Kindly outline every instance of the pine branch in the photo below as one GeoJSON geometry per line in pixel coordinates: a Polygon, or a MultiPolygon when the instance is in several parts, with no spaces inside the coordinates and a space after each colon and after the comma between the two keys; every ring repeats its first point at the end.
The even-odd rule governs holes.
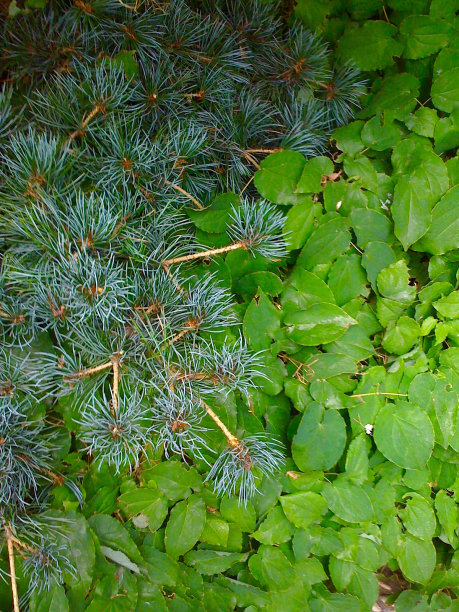
{"type": "Polygon", "coordinates": [[[181,263],[195,260],[208,258],[217,255],[240,249],[247,249],[243,242],[237,242],[230,245],[223,247],[212,249],[178,257],[168,259],[162,262],[162,266],[166,266],[167,267],[173,264],[181,263]]]}
{"type": "Polygon", "coordinates": [[[216,414],[204,401],[201,401],[202,406],[204,407],[207,413],[214,422],[219,428],[222,432],[226,438],[231,449],[237,448],[239,446],[240,442],[237,437],[232,434],[231,432],[216,414]]]}
{"type": "Polygon", "coordinates": [[[10,580],[12,592],[13,602],[13,608],[14,612],[20,612],[19,603],[16,572],[15,567],[13,536],[9,527],[4,523],[4,527],[5,537],[7,545],[8,557],[10,573],[10,580]]]}
{"type": "Polygon", "coordinates": [[[205,207],[193,196],[186,191],[181,187],[175,184],[174,184],[170,181],[166,180],[165,183],[166,185],[170,186],[177,191],[183,195],[184,195],[194,203],[198,209],[203,210],[205,207]]]}

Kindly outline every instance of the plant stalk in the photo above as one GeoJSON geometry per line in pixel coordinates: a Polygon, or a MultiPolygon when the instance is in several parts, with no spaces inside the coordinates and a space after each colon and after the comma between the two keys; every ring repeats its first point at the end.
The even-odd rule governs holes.
{"type": "Polygon", "coordinates": [[[230,447],[234,449],[239,446],[240,442],[238,438],[232,434],[232,433],[211,408],[201,399],[201,404],[205,409],[208,415],[209,415],[225,436],[227,440],[230,447]]]}
{"type": "Polygon", "coordinates": [[[188,198],[195,204],[198,209],[203,210],[205,208],[196,198],[186,191],[181,187],[175,184],[174,184],[170,181],[166,180],[165,183],[166,185],[170,186],[177,191],[188,198]]]}
{"type": "Polygon", "coordinates": [[[13,608],[14,612],[20,612],[19,605],[19,601],[17,585],[17,580],[15,568],[14,550],[13,537],[8,527],[4,525],[5,536],[7,544],[8,558],[9,562],[10,574],[10,579],[12,592],[13,602],[13,608]]]}
{"type": "Polygon", "coordinates": [[[190,261],[203,258],[212,257],[212,256],[240,249],[246,249],[246,245],[240,241],[230,245],[222,247],[199,252],[169,259],[161,263],[163,267],[168,266],[172,264],[190,261]]]}

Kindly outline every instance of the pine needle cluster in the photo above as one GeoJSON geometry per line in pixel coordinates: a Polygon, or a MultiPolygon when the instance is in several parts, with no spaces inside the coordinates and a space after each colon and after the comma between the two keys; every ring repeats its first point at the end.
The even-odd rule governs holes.
{"type": "Polygon", "coordinates": [[[60,579],[60,547],[38,537],[30,544],[17,536],[45,507],[47,490],[60,475],[53,456],[56,433],[48,423],[65,421],[72,431],[74,448],[117,472],[135,469],[141,461],[175,454],[205,470],[218,493],[237,494],[243,503],[257,491],[258,482],[278,469],[284,459],[281,445],[264,434],[230,430],[223,416],[229,401],[249,407],[254,378],[264,375],[261,357],[249,350],[242,337],[232,295],[214,276],[193,265],[238,249],[280,262],[286,253],[283,215],[269,202],[254,200],[249,189],[228,214],[226,243],[210,250],[197,242],[186,208],[204,209],[221,190],[241,191],[266,152],[290,148],[311,156],[323,150],[330,131],[350,118],[363,92],[363,84],[353,67],[334,68],[325,42],[296,23],[289,27],[280,20],[278,5],[239,0],[205,1],[195,6],[180,0],[131,5],[117,0],[50,1],[44,10],[9,19],[2,35],[7,86],[0,92],[0,135],[5,143],[0,154],[0,247],[3,255],[0,276],[0,340],[6,351],[0,355],[0,514],[7,544],[25,557],[24,568],[38,589],[60,579]],[[50,339],[53,347],[39,349],[44,337],[50,339]]]}

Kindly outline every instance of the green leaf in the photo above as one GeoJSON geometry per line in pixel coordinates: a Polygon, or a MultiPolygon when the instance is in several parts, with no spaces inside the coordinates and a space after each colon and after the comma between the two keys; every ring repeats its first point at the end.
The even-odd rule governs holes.
{"type": "Polygon", "coordinates": [[[132,519],[135,525],[145,524],[152,531],[156,531],[162,524],[168,513],[168,506],[166,498],[159,489],[147,487],[139,487],[122,494],[118,500],[119,505],[125,515],[132,519]]]}
{"type": "MultiPolygon", "coordinates": [[[[383,115],[378,115],[366,122],[361,133],[362,142],[367,146],[377,151],[383,151],[391,148],[399,141],[403,134],[402,129],[393,121],[385,119],[383,115]]],[[[374,189],[374,185],[378,182],[376,176],[374,183],[368,183],[368,189],[374,189]]]]}
{"type": "Polygon", "coordinates": [[[100,549],[103,555],[108,559],[121,566],[126,568],[136,574],[140,574],[140,570],[138,566],[134,563],[130,561],[128,557],[122,552],[118,550],[113,550],[112,548],[105,546],[100,546],[100,549]]]}
{"type": "Polygon", "coordinates": [[[296,188],[297,193],[310,193],[314,194],[320,192],[325,187],[324,178],[333,172],[334,168],[333,162],[329,158],[322,156],[317,156],[306,161],[301,175],[296,188]]]}
{"type": "Polygon", "coordinates": [[[361,27],[349,28],[341,38],[338,44],[338,55],[342,61],[352,60],[362,70],[375,70],[384,68],[388,66],[392,63],[392,58],[401,54],[403,48],[402,44],[397,41],[393,38],[397,31],[395,27],[383,21],[368,21],[361,27]]]}
{"type": "Polygon", "coordinates": [[[166,529],[165,536],[165,542],[166,552],[173,557],[177,557],[184,554],[193,547],[198,540],[204,528],[206,517],[206,510],[204,502],[200,496],[193,494],[187,499],[176,504],[172,510],[166,529]]]}
{"type": "Polygon", "coordinates": [[[149,580],[154,583],[163,586],[175,586],[179,581],[179,575],[180,575],[178,563],[172,559],[166,554],[153,547],[150,540],[146,539],[141,548],[142,555],[147,565],[149,580]]]}
{"type": "Polygon", "coordinates": [[[409,59],[416,59],[425,57],[436,52],[447,44],[449,39],[450,26],[446,21],[426,15],[410,15],[404,19],[400,25],[400,30],[405,42],[405,47],[403,56],[409,59]]]}
{"type": "Polygon", "coordinates": [[[271,296],[277,296],[282,290],[282,282],[278,276],[272,272],[266,271],[259,271],[257,272],[253,272],[238,279],[234,286],[234,291],[237,293],[250,298],[254,296],[260,288],[264,294],[271,296]]]}
{"type": "Polygon", "coordinates": [[[459,143],[459,108],[455,108],[449,117],[442,118],[436,123],[434,132],[435,148],[436,153],[441,153],[458,147],[459,143]]]}
{"type": "Polygon", "coordinates": [[[216,517],[208,516],[204,526],[204,528],[200,536],[200,541],[211,545],[225,547],[227,546],[230,528],[229,523],[216,517]]]}
{"type": "Polygon", "coordinates": [[[425,182],[419,178],[411,176],[404,176],[399,179],[395,187],[394,198],[391,208],[392,218],[393,216],[395,234],[402,244],[405,250],[423,236],[429,228],[431,223],[431,208],[432,200],[425,182]]]}
{"type": "Polygon", "coordinates": [[[359,485],[363,484],[368,479],[369,461],[369,456],[368,439],[365,434],[361,434],[352,440],[347,451],[345,469],[346,478],[354,484],[359,485]]]}
{"type": "Polygon", "coordinates": [[[358,244],[360,248],[365,249],[370,242],[377,241],[382,242],[388,246],[386,243],[391,243],[393,239],[392,224],[389,218],[377,211],[370,209],[363,209],[359,208],[351,211],[350,215],[353,229],[357,237],[358,244]]]}
{"type": "Polygon", "coordinates": [[[347,522],[356,523],[364,521],[371,521],[373,517],[373,509],[370,499],[367,494],[363,489],[344,480],[336,480],[333,484],[325,483],[322,493],[327,501],[329,507],[338,517],[347,522]]]}
{"type": "Polygon", "coordinates": [[[436,108],[448,113],[452,112],[454,108],[458,106],[459,102],[459,66],[452,69],[435,75],[431,90],[432,101],[436,108]]]}
{"type": "Polygon", "coordinates": [[[136,577],[123,568],[118,567],[113,575],[107,576],[96,582],[92,592],[93,598],[87,609],[88,612],[126,612],[126,610],[136,610],[138,596],[137,581],[136,577]]]}
{"type": "Polygon", "coordinates": [[[364,187],[369,188],[373,187],[377,182],[377,174],[374,166],[370,159],[364,156],[360,156],[354,159],[352,158],[345,158],[343,166],[347,176],[351,180],[359,181],[364,187]]]}
{"type": "Polygon", "coordinates": [[[432,452],[434,441],[434,433],[432,424],[428,416],[419,407],[404,401],[399,401],[395,403],[388,403],[382,407],[377,416],[374,428],[374,439],[378,448],[385,457],[397,465],[409,469],[420,469],[424,467],[432,452]]]}
{"type": "Polygon", "coordinates": [[[138,597],[137,606],[134,612],[167,612],[167,609],[164,597],[159,587],[143,580],[138,584],[138,597]]]}
{"type": "Polygon", "coordinates": [[[142,564],[143,560],[139,550],[127,531],[119,521],[112,517],[107,515],[99,514],[89,518],[88,522],[92,530],[96,533],[101,545],[123,552],[130,560],[136,563],[142,564]]]}
{"type": "Polygon", "coordinates": [[[416,251],[417,250],[439,255],[454,249],[459,248],[459,186],[455,186],[447,192],[432,210],[432,222],[428,231],[415,246],[416,251]]]}
{"type": "Polygon", "coordinates": [[[58,544],[66,547],[66,554],[71,564],[76,568],[76,574],[68,570],[64,570],[63,576],[67,585],[78,592],[79,596],[84,598],[91,585],[93,578],[95,559],[95,548],[88,524],[84,517],[72,511],[68,511],[64,514],[50,509],[46,514],[58,523],[62,521],[63,525],[54,534],[58,544]]]}
{"type": "Polygon", "coordinates": [[[290,540],[292,535],[293,530],[292,526],[280,506],[277,505],[269,511],[267,516],[263,522],[259,525],[258,529],[251,534],[251,536],[263,544],[272,545],[278,545],[290,540]]]}
{"type": "Polygon", "coordinates": [[[165,496],[171,501],[176,501],[188,497],[191,493],[192,489],[199,489],[202,484],[201,478],[194,469],[187,469],[183,463],[176,461],[168,461],[166,462],[161,462],[151,468],[143,471],[142,474],[144,481],[148,483],[153,481],[165,496]]]}
{"type": "Polygon", "coordinates": [[[302,20],[309,28],[314,30],[324,24],[325,19],[330,12],[332,8],[330,0],[299,0],[296,4],[294,10],[295,16],[302,20]]]}
{"type": "Polygon", "coordinates": [[[289,521],[295,525],[295,527],[307,529],[313,523],[319,521],[327,509],[327,504],[323,497],[315,493],[307,491],[281,496],[280,501],[285,514],[289,521]]]}
{"type": "Polygon", "coordinates": [[[438,121],[438,114],[436,110],[424,107],[421,107],[405,121],[407,128],[419,135],[433,138],[435,127],[438,121]]]}
{"type": "Polygon", "coordinates": [[[376,287],[376,280],[380,271],[394,263],[396,258],[394,252],[390,246],[384,242],[374,241],[376,242],[370,242],[366,245],[365,250],[362,256],[362,265],[366,270],[368,279],[375,290],[376,287]]]}
{"type": "Polygon", "coordinates": [[[302,201],[302,197],[299,198],[296,194],[296,188],[305,164],[305,158],[301,153],[293,151],[282,151],[270,155],[263,160],[260,165],[260,169],[254,174],[254,184],[261,196],[267,199],[271,202],[279,204],[295,204],[302,201]]]}
{"type": "Polygon", "coordinates": [[[361,265],[361,259],[359,255],[355,254],[349,255],[341,255],[332,266],[328,278],[328,284],[334,295],[338,306],[342,306],[354,298],[369,293],[366,289],[367,281],[366,275],[361,265]]]}
{"type": "Polygon", "coordinates": [[[55,584],[48,590],[42,591],[34,590],[31,597],[29,607],[31,612],[69,612],[69,603],[66,597],[64,588],[59,585],[55,584]]]}
{"type": "Polygon", "coordinates": [[[459,291],[452,291],[449,295],[445,296],[438,300],[432,303],[437,312],[443,317],[447,319],[455,319],[459,318],[459,291]]]}
{"type": "Polygon", "coordinates": [[[305,310],[292,313],[286,316],[284,322],[288,329],[288,335],[293,341],[305,346],[314,346],[331,342],[341,337],[350,326],[358,324],[356,320],[351,317],[343,310],[334,304],[323,303],[313,305],[305,310]]]}
{"type": "Polygon", "coordinates": [[[364,118],[384,114],[384,121],[389,122],[396,119],[402,121],[406,120],[411,112],[417,105],[416,99],[419,93],[419,79],[411,73],[400,73],[393,75],[387,76],[377,85],[375,93],[371,94],[367,103],[361,114],[364,118]]]}
{"type": "Polygon", "coordinates": [[[280,549],[270,546],[261,545],[258,552],[250,557],[248,564],[251,572],[255,579],[259,581],[263,586],[273,591],[287,589],[296,579],[296,574],[289,560],[280,549]]]}
{"type": "Polygon", "coordinates": [[[318,304],[322,302],[332,303],[336,303],[335,297],[326,283],[316,275],[296,265],[293,271],[286,283],[282,296],[282,306],[285,313],[298,311],[306,309],[314,304],[318,304]]]}
{"type": "Polygon", "coordinates": [[[456,530],[458,526],[458,514],[457,505],[453,498],[449,496],[445,490],[439,490],[435,498],[435,508],[438,519],[448,539],[450,545],[457,547],[457,541],[456,530]]]}
{"type": "Polygon", "coordinates": [[[409,498],[404,509],[398,513],[407,531],[413,535],[423,540],[431,540],[434,535],[436,528],[436,520],[434,512],[430,503],[421,496],[414,493],[411,493],[409,498]]]}
{"type": "Polygon", "coordinates": [[[233,208],[239,206],[239,197],[232,193],[224,193],[218,195],[207,208],[203,210],[185,209],[187,215],[196,227],[203,231],[211,233],[220,233],[226,231],[230,215],[233,208]]]}
{"type": "Polygon", "coordinates": [[[403,355],[409,351],[421,335],[421,329],[418,323],[413,319],[407,316],[401,316],[395,324],[390,325],[387,329],[382,340],[382,345],[388,353],[393,353],[397,355],[403,355]]]}
{"type": "Polygon", "coordinates": [[[254,531],[256,524],[256,513],[252,503],[249,500],[246,505],[241,505],[237,497],[223,497],[220,503],[220,513],[224,519],[235,523],[240,527],[243,532],[250,532],[254,531]]]}
{"type": "Polygon", "coordinates": [[[336,593],[331,593],[327,591],[320,592],[320,597],[315,599],[311,599],[309,603],[312,612],[361,612],[362,608],[362,603],[356,598],[348,594],[336,593]]]}
{"type": "Polygon", "coordinates": [[[403,304],[410,304],[414,300],[416,293],[416,287],[409,285],[409,274],[407,265],[404,260],[399,260],[385,268],[378,274],[377,281],[377,287],[382,296],[403,304]]]}
{"type": "Polygon", "coordinates": [[[432,542],[419,539],[407,533],[397,555],[397,560],[405,577],[409,580],[423,584],[428,584],[434,570],[436,561],[436,555],[435,548],[432,542]]]}
{"type": "Polygon", "coordinates": [[[117,53],[112,59],[113,63],[123,68],[124,71],[129,78],[137,75],[139,71],[139,67],[135,58],[135,51],[124,50],[117,53]]]}
{"type": "Polygon", "coordinates": [[[297,466],[304,471],[329,469],[335,465],[343,453],[346,441],[346,428],[344,420],[336,410],[326,411],[320,404],[311,403],[303,415],[297,432],[293,439],[292,446],[292,456],[297,466]]]}
{"type": "Polygon", "coordinates": [[[267,296],[260,290],[257,296],[249,305],[244,316],[243,325],[244,335],[250,347],[254,350],[261,350],[269,347],[272,339],[280,326],[281,313],[271,302],[267,296]]]}
{"type": "Polygon", "coordinates": [[[287,246],[289,250],[297,249],[302,247],[312,232],[317,219],[322,215],[322,207],[320,203],[316,202],[309,198],[304,201],[293,206],[288,211],[286,217],[286,221],[284,225],[284,231],[287,237],[287,246]]]}
{"type": "Polygon", "coordinates": [[[255,612],[256,608],[251,609],[245,606],[258,606],[262,609],[270,603],[271,599],[269,594],[265,591],[255,586],[243,582],[239,580],[234,580],[224,576],[220,578],[221,584],[223,584],[234,592],[237,598],[237,605],[245,608],[247,612],[255,612]]]}
{"type": "Polygon", "coordinates": [[[333,131],[332,137],[336,140],[337,148],[348,155],[352,157],[354,156],[365,148],[360,136],[364,121],[354,121],[333,131]]]}
{"type": "Polygon", "coordinates": [[[206,575],[210,575],[222,573],[226,571],[234,565],[242,560],[247,558],[247,554],[230,552],[210,550],[194,550],[187,553],[184,558],[185,563],[191,567],[195,568],[200,573],[206,575]]]}
{"type": "Polygon", "coordinates": [[[346,250],[349,246],[351,238],[348,228],[348,222],[345,218],[339,217],[335,217],[323,223],[310,235],[297,260],[297,265],[301,266],[306,269],[310,270],[319,264],[328,263],[334,260],[346,250]]]}

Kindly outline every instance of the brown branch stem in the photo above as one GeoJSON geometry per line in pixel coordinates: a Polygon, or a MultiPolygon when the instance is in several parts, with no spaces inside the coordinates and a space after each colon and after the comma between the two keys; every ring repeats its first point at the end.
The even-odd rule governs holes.
{"type": "Polygon", "coordinates": [[[250,149],[245,149],[242,154],[246,153],[253,154],[265,154],[263,153],[270,154],[275,153],[283,151],[283,149],[281,148],[276,148],[272,149],[268,148],[254,148],[250,149]]]}
{"type": "Polygon", "coordinates": [[[175,335],[174,337],[169,340],[168,344],[171,345],[180,340],[195,328],[191,327],[190,327],[184,329],[175,335]]]}
{"type": "Polygon", "coordinates": [[[231,433],[231,432],[227,427],[220,419],[212,409],[201,399],[201,404],[205,409],[207,413],[219,428],[225,436],[227,440],[230,447],[235,449],[240,443],[239,439],[231,433]]]}
{"type": "MultiPolygon", "coordinates": [[[[82,378],[86,376],[91,375],[112,367],[113,364],[111,360],[109,362],[90,368],[83,370],[80,371],[75,374],[75,378],[82,378]]],[[[68,377],[66,377],[70,380],[72,379],[68,377]]]]}
{"type": "Polygon", "coordinates": [[[203,210],[205,208],[196,198],[181,187],[175,184],[170,181],[166,180],[165,183],[166,185],[170,186],[177,191],[183,195],[184,195],[194,203],[198,209],[203,210]]]}
{"type": "Polygon", "coordinates": [[[93,118],[103,110],[102,106],[98,104],[94,107],[88,115],[82,122],[81,127],[76,130],[70,134],[67,141],[71,141],[82,134],[93,118]]]}
{"type": "Polygon", "coordinates": [[[260,165],[255,158],[251,154],[246,151],[242,151],[242,156],[258,170],[260,169],[260,165]]]}
{"type": "Polygon", "coordinates": [[[111,361],[113,368],[113,376],[112,399],[112,405],[113,411],[115,416],[117,416],[119,411],[119,393],[120,371],[120,358],[123,353],[117,353],[112,357],[111,361]]]}
{"type": "Polygon", "coordinates": [[[9,565],[10,573],[10,579],[12,592],[13,602],[13,608],[14,612],[20,612],[19,605],[19,601],[17,585],[17,579],[16,575],[14,553],[13,536],[9,528],[5,523],[4,527],[5,535],[7,546],[9,565]]]}
{"type": "Polygon", "coordinates": [[[246,245],[240,241],[230,245],[222,247],[199,252],[169,259],[162,262],[162,266],[168,266],[172,264],[195,260],[196,259],[206,258],[236,250],[241,249],[246,249],[246,245]]]}

